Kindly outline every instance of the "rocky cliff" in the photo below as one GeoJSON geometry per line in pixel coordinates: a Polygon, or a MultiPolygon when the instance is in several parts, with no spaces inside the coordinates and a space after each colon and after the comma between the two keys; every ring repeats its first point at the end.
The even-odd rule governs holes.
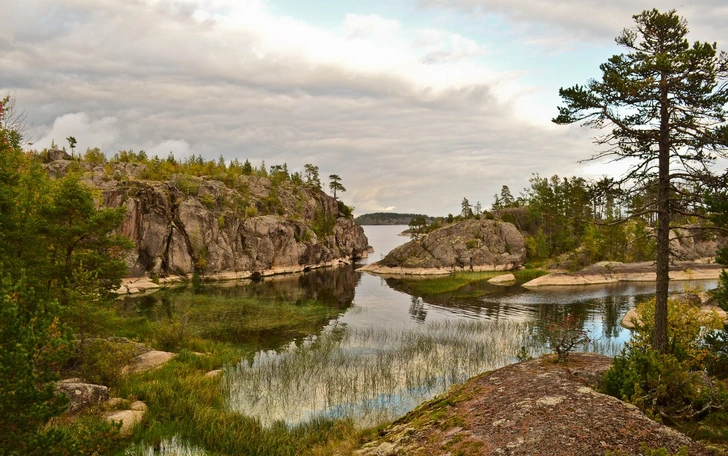
{"type": "Polygon", "coordinates": [[[135,246],[126,259],[132,277],[200,274],[234,278],[298,271],[366,256],[368,241],[361,227],[339,213],[339,203],[319,188],[286,179],[278,180],[243,174],[227,184],[213,178],[176,174],[166,181],[142,180],[144,164],[112,163],[96,165],[58,160],[47,165],[51,175],[62,176],[71,167],[82,166],[87,182],[102,190],[103,204],[108,207],[125,207],[126,215],[121,231],[133,241],[135,246]]]}
{"type": "Polygon", "coordinates": [[[481,220],[469,219],[434,230],[418,240],[413,240],[393,250],[378,262],[366,266],[360,270],[388,274],[446,274],[453,270],[469,270],[478,271],[509,270],[521,266],[526,258],[525,240],[513,224],[505,222],[485,219],[481,220]]]}

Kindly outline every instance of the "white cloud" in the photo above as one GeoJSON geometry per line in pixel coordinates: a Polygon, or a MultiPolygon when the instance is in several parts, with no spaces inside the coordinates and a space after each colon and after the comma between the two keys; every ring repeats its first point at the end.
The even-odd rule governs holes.
{"type": "Polygon", "coordinates": [[[187,141],[180,139],[170,139],[148,148],[147,153],[148,156],[156,155],[163,158],[168,156],[172,152],[176,158],[187,158],[190,154],[190,146],[187,141]]]}
{"type": "Polygon", "coordinates": [[[38,140],[34,142],[33,148],[37,149],[50,148],[53,141],[59,147],[68,146],[66,138],[72,136],[77,140],[76,151],[81,153],[90,147],[97,147],[104,148],[110,146],[117,138],[119,134],[116,117],[104,117],[93,122],[85,112],[65,114],[55,119],[51,128],[43,133],[38,140]]]}
{"type": "Polygon", "coordinates": [[[377,15],[367,15],[347,14],[342,25],[342,32],[347,39],[353,39],[363,37],[385,38],[390,37],[399,30],[401,25],[397,20],[385,19],[377,15]]]}

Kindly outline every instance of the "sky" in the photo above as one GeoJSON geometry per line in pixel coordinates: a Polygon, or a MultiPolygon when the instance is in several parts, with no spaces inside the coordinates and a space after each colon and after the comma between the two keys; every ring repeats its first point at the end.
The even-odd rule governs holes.
{"type": "Polygon", "coordinates": [[[533,174],[597,178],[615,168],[593,162],[581,162],[600,150],[591,141],[598,132],[577,126],[557,126],[551,122],[560,103],[557,90],[600,77],[599,65],[624,50],[613,42],[622,29],[635,25],[632,16],[646,9],[675,10],[689,21],[689,40],[717,42],[719,49],[728,50],[728,0],[717,0],[328,0],[0,0],[0,94],[11,94],[30,127],[26,134],[27,147],[40,150],[51,145],[67,146],[66,137],[77,138],[76,151],[98,146],[108,157],[120,150],[143,150],[150,154],[250,160],[255,166],[287,163],[290,171],[302,171],[306,163],[317,165],[326,186],[329,174],[338,174],[347,190],[341,197],[358,214],[383,211],[444,215],[458,212],[463,198],[488,208],[504,184],[517,196],[533,174]]]}

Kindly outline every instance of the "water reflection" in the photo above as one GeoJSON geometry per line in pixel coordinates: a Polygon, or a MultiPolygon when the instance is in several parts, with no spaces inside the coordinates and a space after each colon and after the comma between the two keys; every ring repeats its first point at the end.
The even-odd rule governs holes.
{"type": "MultiPolygon", "coordinates": [[[[371,408],[371,423],[376,423],[380,412],[390,418],[407,411],[417,403],[486,368],[493,368],[515,360],[516,351],[525,343],[533,355],[544,349],[543,328],[545,322],[559,320],[570,313],[607,354],[615,354],[631,334],[619,324],[626,311],[653,293],[654,283],[634,283],[527,290],[519,283],[509,286],[495,286],[482,279],[449,293],[427,294],[417,292],[412,279],[394,279],[356,272],[354,265],[313,271],[296,275],[266,278],[260,282],[206,285],[201,289],[168,290],[145,297],[124,300],[120,305],[123,312],[152,319],[171,319],[188,313],[193,316],[209,337],[238,342],[255,343],[259,350],[253,357],[230,370],[230,400],[235,409],[271,420],[286,419],[304,420],[316,415],[347,416],[351,407],[371,408]],[[275,316],[276,306],[304,306],[313,301],[331,311],[291,331],[256,331],[245,325],[256,318],[275,316]],[[260,313],[252,316],[244,311],[252,303],[265,306],[260,313]],[[275,403],[278,397],[286,397],[292,408],[275,403]],[[366,391],[368,395],[356,396],[356,391],[366,391]]],[[[396,235],[403,227],[366,227],[366,234],[377,251],[368,262],[408,239],[396,235]]],[[[673,290],[681,289],[685,284],[673,281],[673,290]]],[[[712,288],[716,281],[707,281],[702,286],[712,288]]]]}

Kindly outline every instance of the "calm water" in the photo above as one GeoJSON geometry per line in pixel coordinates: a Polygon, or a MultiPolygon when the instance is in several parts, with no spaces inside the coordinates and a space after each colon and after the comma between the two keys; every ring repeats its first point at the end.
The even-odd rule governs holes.
{"type": "MultiPolygon", "coordinates": [[[[304,274],[267,278],[259,283],[249,282],[205,287],[202,292],[206,296],[222,296],[234,303],[217,309],[215,318],[226,321],[226,340],[245,342],[256,340],[261,351],[229,369],[226,375],[230,408],[259,418],[265,423],[282,420],[292,424],[318,416],[351,417],[363,426],[372,426],[401,416],[419,403],[445,391],[451,386],[485,370],[496,368],[515,361],[520,346],[528,346],[534,356],[544,350],[543,340],[537,337],[544,321],[573,314],[605,352],[616,353],[629,338],[629,331],[619,326],[624,314],[640,300],[648,298],[654,291],[653,283],[587,286],[535,291],[522,288],[520,284],[504,287],[478,282],[454,293],[420,296],[410,294],[412,280],[387,279],[354,270],[360,265],[381,259],[388,251],[410,239],[399,235],[407,226],[365,226],[365,231],[375,251],[358,265],[313,271],[304,274]],[[331,307],[334,318],[314,325],[307,336],[293,338],[279,334],[239,334],[234,330],[235,322],[243,318],[236,314],[235,301],[238,297],[253,297],[269,302],[315,300],[331,307]]],[[[184,310],[176,308],[179,296],[194,291],[176,290],[126,302],[123,307],[129,312],[170,315],[184,310]]],[[[715,281],[690,284],[713,289],[715,281]]],[[[685,283],[673,282],[673,289],[680,289],[685,283]]]]}
{"type": "MultiPolygon", "coordinates": [[[[456,319],[508,320],[525,322],[542,320],[548,316],[555,316],[571,313],[584,321],[584,327],[589,330],[592,338],[621,343],[629,339],[629,331],[621,327],[619,323],[628,310],[640,300],[648,298],[654,293],[654,283],[639,283],[566,287],[557,290],[535,291],[523,288],[518,284],[506,287],[495,286],[485,283],[478,285],[478,298],[463,298],[455,296],[414,297],[406,293],[398,280],[386,280],[374,275],[358,273],[359,277],[352,308],[343,314],[338,321],[357,326],[375,326],[416,325],[426,321],[438,321],[456,319]],[[421,302],[413,305],[413,298],[420,298],[421,302]]],[[[409,237],[397,236],[407,226],[365,226],[365,231],[375,251],[364,263],[377,261],[393,248],[408,241],[409,237]]],[[[716,286],[716,281],[695,281],[691,284],[709,289],[716,286]]],[[[685,286],[685,282],[671,282],[672,290],[678,290],[685,286]]]]}

